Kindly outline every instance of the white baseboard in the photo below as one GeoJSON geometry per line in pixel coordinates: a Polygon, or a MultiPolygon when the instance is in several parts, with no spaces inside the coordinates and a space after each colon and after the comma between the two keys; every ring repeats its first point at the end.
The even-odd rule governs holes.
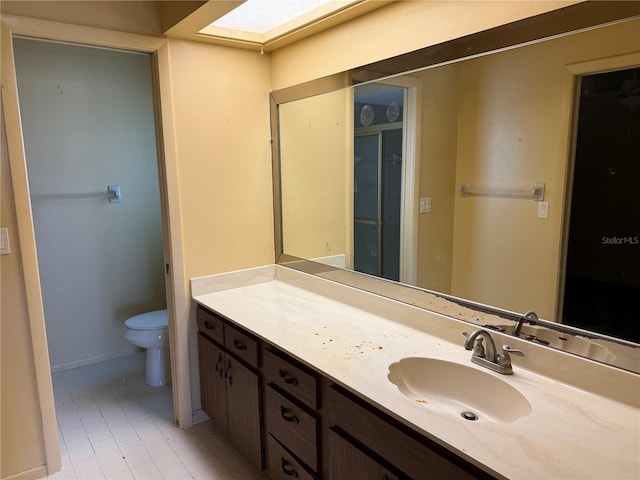
{"type": "Polygon", "coordinates": [[[51,373],[56,373],[71,369],[102,362],[113,359],[131,355],[140,351],[140,349],[134,346],[114,352],[110,352],[106,354],[98,355],[56,365],[51,366],[51,373]]]}
{"type": "Polygon", "coordinates": [[[37,467],[15,474],[4,477],[2,477],[2,480],[35,480],[44,478],[49,474],[45,465],[42,465],[37,467]]]}
{"type": "Polygon", "coordinates": [[[195,425],[209,420],[209,419],[208,415],[201,409],[197,409],[199,410],[194,410],[192,413],[192,424],[195,425]]]}

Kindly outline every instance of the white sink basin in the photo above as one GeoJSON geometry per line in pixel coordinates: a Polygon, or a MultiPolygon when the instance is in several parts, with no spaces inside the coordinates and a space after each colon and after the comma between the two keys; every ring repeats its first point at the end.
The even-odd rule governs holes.
{"type": "Polygon", "coordinates": [[[482,371],[475,367],[437,359],[420,357],[408,357],[390,365],[388,379],[397,386],[401,393],[425,408],[457,416],[463,421],[471,420],[507,423],[513,422],[522,417],[528,416],[532,411],[531,404],[521,392],[494,373],[482,371]],[[466,414],[470,419],[464,420],[463,412],[469,412],[473,415],[466,414]]]}
{"type": "Polygon", "coordinates": [[[608,349],[601,345],[593,342],[585,338],[577,336],[554,331],[544,328],[538,326],[524,325],[521,331],[521,337],[526,339],[528,335],[547,342],[550,346],[562,350],[567,351],[590,358],[594,360],[610,363],[615,359],[615,355],[608,351],[608,349]]]}

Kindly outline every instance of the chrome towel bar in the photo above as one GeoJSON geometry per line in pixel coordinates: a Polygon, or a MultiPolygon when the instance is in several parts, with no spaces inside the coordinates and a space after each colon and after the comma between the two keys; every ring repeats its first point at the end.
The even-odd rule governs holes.
{"type": "Polygon", "coordinates": [[[110,203],[121,203],[121,194],[119,185],[108,185],[106,192],[71,193],[40,194],[31,194],[31,201],[46,200],[57,200],[76,199],[99,198],[108,198],[110,203]]]}
{"type": "Polygon", "coordinates": [[[460,191],[464,197],[473,196],[486,196],[512,198],[517,198],[530,199],[540,201],[544,199],[545,185],[544,183],[537,183],[532,187],[495,187],[473,186],[468,182],[464,182],[461,187],[460,191]]]}

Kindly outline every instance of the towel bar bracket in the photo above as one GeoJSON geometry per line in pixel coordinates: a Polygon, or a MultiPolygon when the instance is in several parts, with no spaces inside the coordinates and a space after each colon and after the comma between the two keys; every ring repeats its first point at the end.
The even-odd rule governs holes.
{"type": "Polygon", "coordinates": [[[113,194],[113,196],[109,198],[109,203],[121,203],[121,197],[120,186],[118,185],[108,185],[107,190],[109,192],[113,194]]]}

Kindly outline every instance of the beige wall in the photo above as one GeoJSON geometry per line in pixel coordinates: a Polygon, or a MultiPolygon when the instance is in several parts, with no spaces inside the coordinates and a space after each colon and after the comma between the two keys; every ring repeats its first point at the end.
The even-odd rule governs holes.
{"type": "Polygon", "coordinates": [[[274,258],[269,119],[269,85],[270,65],[268,57],[255,52],[171,39],[169,45],[176,148],[180,194],[185,272],[187,278],[272,263],[274,258]]]}
{"type": "Polygon", "coordinates": [[[347,254],[347,242],[351,223],[346,211],[353,200],[346,196],[353,188],[347,182],[349,163],[343,160],[352,156],[348,149],[352,145],[349,139],[353,134],[351,116],[346,114],[352,96],[350,90],[340,90],[332,93],[283,104],[279,108],[280,136],[288,140],[281,144],[280,156],[282,185],[282,221],[288,227],[283,233],[283,251],[290,255],[308,259],[347,254]]]}
{"type": "MultiPolygon", "coordinates": [[[[417,286],[445,293],[451,293],[451,279],[453,255],[453,229],[455,178],[457,150],[457,138],[458,66],[454,65],[428,70],[420,74],[423,92],[422,113],[420,175],[419,196],[431,198],[432,212],[419,214],[419,222],[417,262],[417,286]]],[[[418,77],[418,73],[411,76],[418,77]]]]}

